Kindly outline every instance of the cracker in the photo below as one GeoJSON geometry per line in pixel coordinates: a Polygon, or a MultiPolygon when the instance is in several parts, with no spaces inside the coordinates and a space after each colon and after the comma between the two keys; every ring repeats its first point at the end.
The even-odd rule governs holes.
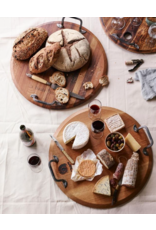
{"type": "Polygon", "coordinates": [[[94,161],[90,160],[84,160],[79,164],[78,169],[78,171],[81,176],[86,177],[91,177],[95,174],[96,170],[96,166],[94,161]]]}

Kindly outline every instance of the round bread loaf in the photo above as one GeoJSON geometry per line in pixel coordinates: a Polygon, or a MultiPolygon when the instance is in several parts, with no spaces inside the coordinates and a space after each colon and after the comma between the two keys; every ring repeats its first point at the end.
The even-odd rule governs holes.
{"type": "Polygon", "coordinates": [[[57,42],[59,42],[61,46],[61,50],[58,58],[54,64],[52,66],[58,70],[65,72],[70,72],[78,69],[85,65],[88,61],[90,56],[90,48],[89,43],[85,37],[79,32],[75,30],[69,29],[64,29],[57,31],[49,36],[48,41],[47,39],[46,46],[47,46],[51,45],[57,42]]]}

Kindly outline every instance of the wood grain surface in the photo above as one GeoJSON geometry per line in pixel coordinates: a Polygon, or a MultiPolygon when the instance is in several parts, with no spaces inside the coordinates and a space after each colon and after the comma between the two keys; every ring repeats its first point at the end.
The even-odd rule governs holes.
{"type": "MultiPolygon", "coordinates": [[[[88,40],[90,44],[91,52],[90,59],[87,64],[80,69],[66,74],[67,84],[66,88],[71,91],[75,93],[85,97],[85,100],[79,100],[71,97],[69,101],[66,105],[61,105],[59,106],[55,104],[51,106],[41,104],[33,101],[33,99],[29,96],[32,94],[36,94],[39,100],[44,101],[50,103],[55,100],[54,91],[51,87],[48,86],[28,78],[25,74],[29,72],[28,64],[29,60],[23,61],[19,61],[11,57],[11,73],[13,81],[15,85],[19,91],[26,99],[35,104],[42,107],[50,109],[65,109],[74,107],[83,103],[93,96],[101,89],[101,85],[99,84],[99,80],[103,75],[107,75],[107,60],[105,52],[103,47],[95,35],[85,28],[83,26],[82,29],[88,31],[84,35],[88,40]],[[92,81],[93,85],[94,85],[94,89],[84,90],[83,84],[88,81],[92,81]]],[[[50,35],[59,29],[56,24],[61,22],[57,21],[51,22],[38,26],[38,27],[42,27],[48,31],[48,35],[50,35]]],[[[43,73],[36,75],[43,78],[48,81],[53,72],[56,71],[54,68],[50,68],[50,69],[43,73]]],[[[64,28],[68,28],[76,30],[79,30],[79,25],[74,23],[66,22],[64,24],[64,28]]]]}
{"type": "Polygon", "coordinates": [[[151,47],[149,44],[149,40],[150,38],[148,32],[149,27],[145,20],[147,19],[144,17],[140,18],[142,19],[142,23],[138,26],[133,26],[131,23],[131,17],[124,17],[125,23],[125,27],[121,30],[116,30],[111,26],[111,22],[113,18],[114,17],[100,17],[100,21],[102,26],[104,30],[111,40],[121,47],[129,51],[137,53],[143,53],[147,54],[154,53],[156,52],[156,43],[151,47]],[[131,43],[133,43],[133,42],[139,45],[140,49],[139,50],[134,47],[123,43],[118,40],[112,36],[110,35],[114,33],[115,33],[121,38],[122,38],[131,43]],[[127,33],[131,33],[132,37],[130,40],[126,40],[124,36],[127,33]]]}
{"type": "MultiPolygon", "coordinates": [[[[49,159],[52,160],[54,155],[58,157],[59,161],[58,166],[54,161],[51,165],[57,179],[65,179],[68,183],[68,187],[64,189],[62,182],[56,183],[59,187],[68,197],[76,202],[89,207],[96,208],[110,208],[118,206],[125,203],[129,201],[136,196],[146,183],[150,176],[152,168],[153,161],[152,150],[148,149],[149,156],[145,156],[142,151],[144,147],[148,145],[149,143],[148,139],[144,131],[140,130],[138,134],[133,131],[133,125],[135,124],[138,126],[140,126],[137,121],[127,114],[119,110],[113,108],[107,107],[102,107],[102,120],[116,113],[119,113],[123,120],[125,124],[125,128],[119,131],[125,136],[129,133],[131,133],[141,146],[141,150],[139,152],[139,166],[136,184],[136,187],[133,189],[122,186],[120,189],[117,203],[113,206],[111,205],[112,197],[95,194],[92,192],[95,184],[101,177],[105,175],[109,175],[111,179],[119,161],[119,156],[125,156],[128,160],[132,154],[132,150],[126,145],[122,151],[118,153],[113,153],[109,151],[112,155],[116,161],[116,165],[109,170],[103,166],[103,171],[101,175],[94,178],[94,180],[90,182],[88,181],[75,182],[71,180],[71,171],[69,166],[68,161],[58,148],[52,140],[49,151],[49,159]],[[68,171],[66,174],[62,175],[59,173],[58,168],[62,164],[67,164],[68,171]]],[[[87,125],[90,131],[91,121],[88,116],[88,110],[84,109],[72,115],[63,122],[60,126],[55,133],[55,136],[60,143],[66,151],[73,159],[75,161],[76,157],[83,153],[86,149],[92,149],[95,154],[96,154],[101,150],[106,148],[105,143],[105,139],[109,132],[108,128],[106,126],[104,131],[104,135],[100,140],[94,139],[90,134],[90,139],[88,144],[83,148],[79,150],[73,150],[71,147],[72,143],[65,145],[63,141],[62,134],[65,127],[68,123],[75,121],[82,121],[87,125]]],[[[121,158],[121,162],[126,166],[126,160],[121,158]]]]}

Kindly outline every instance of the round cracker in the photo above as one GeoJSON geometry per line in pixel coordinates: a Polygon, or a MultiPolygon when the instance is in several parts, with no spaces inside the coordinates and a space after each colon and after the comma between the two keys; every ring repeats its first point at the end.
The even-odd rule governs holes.
{"type": "Polygon", "coordinates": [[[78,171],[81,176],[86,177],[91,177],[95,174],[96,168],[95,162],[91,160],[84,160],[79,164],[78,169],[78,171]]]}

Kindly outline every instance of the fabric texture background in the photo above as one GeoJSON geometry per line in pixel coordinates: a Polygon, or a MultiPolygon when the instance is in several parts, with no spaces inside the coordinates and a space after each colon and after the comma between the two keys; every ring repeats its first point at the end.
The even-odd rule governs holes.
{"type": "MultiPolygon", "coordinates": [[[[146,185],[138,195],[131,201],[126,204],[116,208],[100,210],[86,207],[76,203],[68,198],[57,186],[53,180],[48,169],[49,149],[51,139],[49,134],[53,134],[59,126],[67,117],[83,108],[87,108],[88,102],[78,107],[64,111],[48,110],[35,105],[26,100],[19,92],[14,85],[10,72],[10,62],[13,43],[15,39],[20,33],[29,28],[51,21],[58,21],[62,18],[48,18],[0,18],[0,213],[72,213],[97,213],[95,214],[105,213],[109,214],[114,213],[156,213],[156,155],[156,143],[153,147],[153,159],[154,161],[152,173],[146,185]],[[19,139],[19,127],[22,123],[33,130],[35,134],[37,145],[30,148],[24,146],[19,139]],[[36,153],[40,155],[43,163],[43,169],[41,173],[36,174],[32,172],[27,163],[27,157],[32,153],[36,153]]],[[[108,60],[108,73],[110,84],[107,88],[103,88],[97,96],[104,106],[114,107],[124,111],[132,116],[142,125],[147,125],[155,141],[156,137],[156,98],[149,101],[144,100],[141,94],[140,82],[135,81],[132,85],[126,82],[129,77],[134,77],[134,73],[129,73],[125,61],[144,58],[144,63],[139,69],[156,68],[156,54],[147,55],[131,53],[125,50],[116,45],[108,38],[103,30],[98,18],[87,18],[83,17],[83,25],[96,35],[105,49],[108,60]]],[[[66,20],[78,23],[71,19],[67,18],[66,20]]]]}

